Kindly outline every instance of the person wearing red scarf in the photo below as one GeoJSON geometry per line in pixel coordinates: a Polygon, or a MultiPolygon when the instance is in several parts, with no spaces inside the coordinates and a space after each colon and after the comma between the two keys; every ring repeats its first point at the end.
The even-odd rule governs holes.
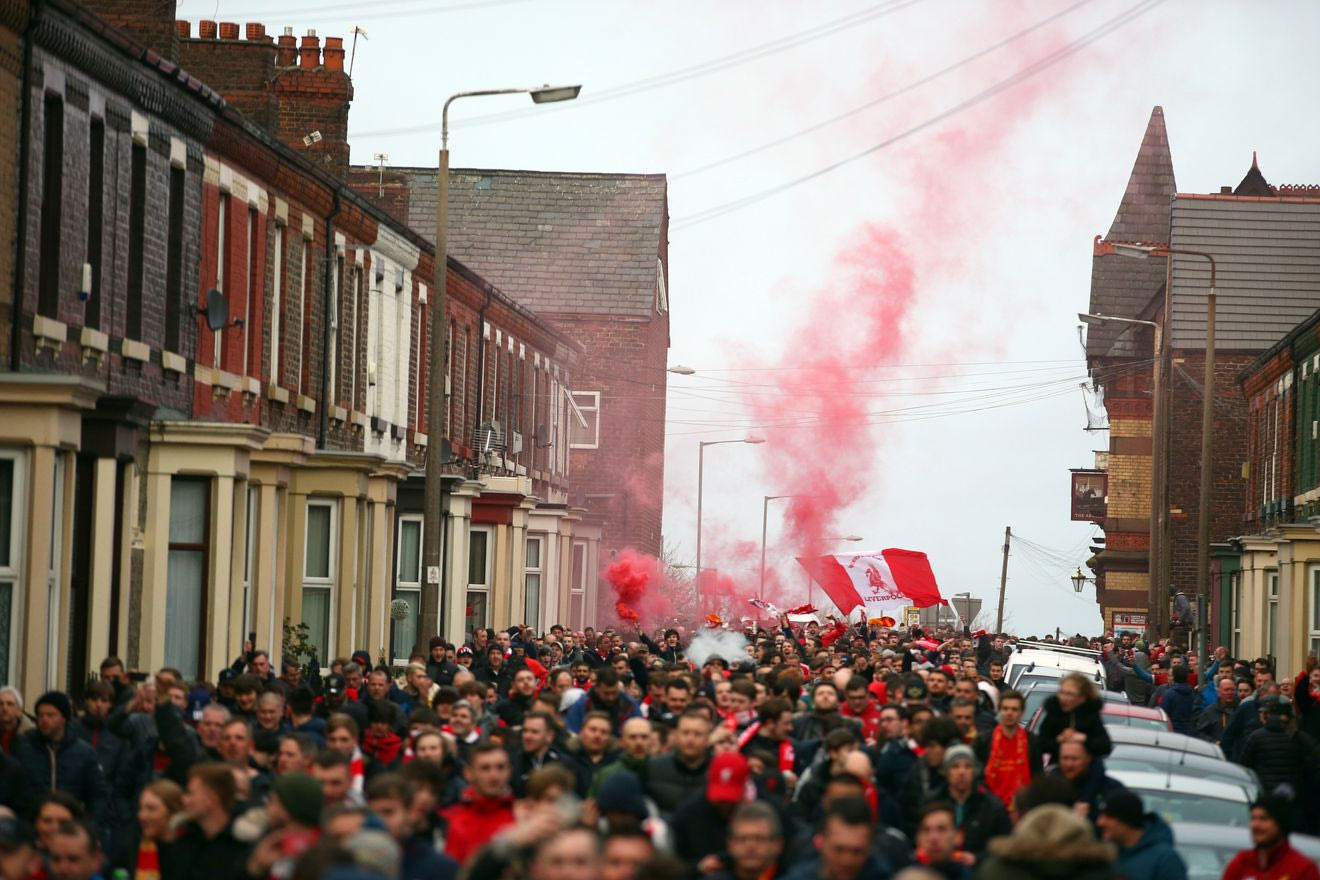
{"type": "Polygon", "coordinates": [[[991,731],[979,735],[973,743],[973,750],[983,766],[986,786],[1008,807],[1017,791],[1042,772],[1043,764],[1039,743],[1034,734],[1024,728],[1020,723],[1024,707],[1024,699],[1018,691],[1009,690],[1001,694],[999,701],[998,723],[991,731]]]}
{"type": "Polygon", "coordinates": [[[393,730],[394,708],[383,700],[373,700],[368,706],[369,725],[361,744],[362,752],[374,761],[379,770],[389,770],[397,766],[401,760],[404,740],[393,730]]]}
{"type": "Polygon", "coordinates": [[[513,799],[510,789],[511,767],[508,755],[502,746],[490,741],[483,741],[473,748],[465,774],[469,787],[464,791],[461,801],[442,810],[441,815],[448,825],[448,831],[445,841],[445,852],[461,864],[487,844],[498,832],[514,824],[513,799]]]}

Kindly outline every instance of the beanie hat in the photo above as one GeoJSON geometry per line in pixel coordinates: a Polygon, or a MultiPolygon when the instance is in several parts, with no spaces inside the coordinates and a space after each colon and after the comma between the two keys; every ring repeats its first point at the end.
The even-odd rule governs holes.
{"type": "Polygon", "coordinates": [[[429,642],[429,648],[433,650],[438,647],[444,647],[446,644],[445,640],[442,636],[436,635],[431,638],[429,642]]]}
{"type": "Polygon", "coordinates": [[[965,761],[975,766],[976,760],[973,750],[967,745],[959,744],[951,747],[946,750],[943,761],[943,767],[946,771],[955,763],[961,761],[965,761]]]}
{"type": "Polygon", "coordinates": [[[634,773],[626,770],[621,770],[607,776],[601,784],[597,794],[597,804],[601,813],[626,813],[645,820],[649,815],[642,791],[640,781],[634,773]]]}
{"type": "Polygon", "coordinates": [[[300,824],[314,827],[319,825],[323,806],[323,794],[320,784],[307,774],[294,772],[282,775],[276,778],[271,787],[272,794],[276,796],[285,810],[294,821],[300,824]]]}
{"type": "Polygon", "coordinates": [[[50,705],[57,709],[67,722],[72,716],[72,705],[68,696],[61,691],[49,691],[44,694],[36,701],[34,711],[45,705],[50,705]]]}
{"type": "Polygon", "coordinates": [[[1263,809],[1279,826],[1281,831],[1286,834],[1290,827],[1292,808],[1291,801],[1285,796],[1278,794],[1263,794],[1252,805],[1252,809],[1263,809]]]}
{"type": "Polygon", "coordinates": [[[1100,812],[1104,815],[1116,820],[1132,828],[1141,828],[1144,823],[1144,807],[1140,796],[1128,790],[1121,790],[1116,792],[1108,798],[1100,812]]]}

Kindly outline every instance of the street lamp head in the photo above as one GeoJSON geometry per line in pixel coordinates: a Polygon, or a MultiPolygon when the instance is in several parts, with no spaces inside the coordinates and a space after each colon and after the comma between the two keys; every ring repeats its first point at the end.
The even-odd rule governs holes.
{"type": "Polygon", "coordinates": [[[1143,259],[1151,256],[1158,249],[1153,246],[1123,243],[1114,243],[1113,248],[1114,254],[1131,258],[1138,258],[1143,259]]]}
{"type": "Polygon", "coordinates": [[[850,535],[843,536],[840,540],[851,542],[859,542],[863,540],[862,536],[854,535],[850,534],[850,535]]]}
{"type": "Polygon", "coordinates": [[[1086,313],[1078,313],[1077,317],[1082,324],[1094,326],[1104,322],[1104,316],[1096,314],[1086,313]]]}
{"type": "Polygon", "coordinates": [[[546,85],[536,89],[530,90],[530,95],[534,103],[539,104],[567,101],[575,99],[581,91],[581,85],[559,86],[554,87],[546,85]]]}
{"type": "Polygon", "coordinates": [[[1087,580],[1081,571],[1079,566],[1075,571],[1071,578],[1075,592],[1081,593],[1087,580]]]}
{"type": "Polygon", "coordinates": [[[742,442],[751,445],[758,445],[766,442],[765,438],[758,435],[752,434],[743,438],[742,442]]]}
{"type": "Polygon", "coordinates": [[[667,372],[674,374],[686,376],[692,375],[696,373],[695,369],[684,365],[677,365],[667,368],[667,372]]]}

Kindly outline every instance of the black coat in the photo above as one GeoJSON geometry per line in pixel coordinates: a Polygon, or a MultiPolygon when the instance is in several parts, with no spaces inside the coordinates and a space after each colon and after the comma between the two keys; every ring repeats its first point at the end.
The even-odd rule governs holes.
{"type": "Polygon", "coordinates": [[[1276,719],[1271,719],[1260,729],[1255,731],[1247,738],[1240,763],[1256,772],[1260,778],[1262,791],[1269,793],[1284,782],[1305,791],[1314,786],[1318,757],[1318,742],[1304,732],[1288,733],[1276,719]]]}
{"type": "Polygon", "coordinates": [[[694,768],[690,768],[678,759],[677,754],[672,752],[651,758],[646,771],[646,793],[656,804],[662,813],[669,814],[675,810],[695,792],[704,791],[710,758],[709,754],[694,768]]]}
{"type": "Polygon", "coordinates": [[[59,790],[77,798],[100,825],[104,823],[108,814],[109,792],[95,751],[90,744],[68,731],[60,741],[51,743],[36,730],[30,730],[20,737],[13,750],[13,757],[18,764],[26,789],[29,807],[34,807],[39,797],[49,790],[59,790]]]}
{"type": "Polygon", "coordinates": [[[964,836],[964,842],[962,848],[980,857],[985,850],[991,838],[1009,834],[1012,830],[1012,824],[1007,812],[998,797],[981,789],[972,791],[967,800],[961,807],[961,820],[958,825],[964,836]]]}
{"type": "Polygon", "coordinates": [[[1112,752],[1112,743],[1101,719],[1102,702],[1098,699],[1086,700],[1070,713],[1062,709],[1057,696],[1050,696],[1044,704],[1044,713],[1036,732],[1043,756],[1053,761],[1058,755],[1058,736],[1066,729],[1071,728],[1086,735],[1086,748],[1093,758],[1103,758],[1112,752]]]}
{"type": "Polygon", "coordinates": [[[204,877],[208,880],[247,880],[246,864],[251,848],[234,837],[231,824],[209,840],[195,822],[188,822],[182,829],[177,839],[161,848],[160,856],[163,880],[194,880],[204,877]]]}

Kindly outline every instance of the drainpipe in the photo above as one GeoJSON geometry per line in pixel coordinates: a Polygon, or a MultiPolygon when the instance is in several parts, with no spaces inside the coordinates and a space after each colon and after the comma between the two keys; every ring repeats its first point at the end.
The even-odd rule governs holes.
{"type": "Polygon", "coordinates": [[[26,287],[24,282],[26,267],[26,228],[28,213],[28,201],[31,129],[32,35],[38,20],[41,4],[40,0],[31,0],[28,17],[21,36],[23,43],[22,54],[20,144],[18,171],[18,197],[15,236],[17,246],[15,255],[12,312],[11,310],[10,370],[17,373],[21,367],[20,350],[22,335],[23,297],[26,287]]]}
{"type": "Polygon", "coordinates": [[[331,391],[329,387],[329,356],[331,324],[336,318],[330,311],[333,279],[332,274],[335,270],[334,231],[333,221],[340,211],[341,203],[338,188],[332,190],[333,206],[325,221],[324,286],[324,299],[325,317],[323,321],[322,346],[322,367],[320,385],[319,419],[317,449],[326,449],[328,429],[328,410],[331,391]]]}
{"type": "MultiPolygon", "coordinates": [[[[478,365],[477,394],[478,412],[476,416],[474,428],[480,428],[484,415],[484,389],[486,373],[484,359],[486,345],[485,318],[487,312],[493,301],[493,291],[488,288],[486,294],[486,301],[479,311],[478,316],[478,365]]],[[[470,441],[471,437],[464,439],[470,441]]]]}

